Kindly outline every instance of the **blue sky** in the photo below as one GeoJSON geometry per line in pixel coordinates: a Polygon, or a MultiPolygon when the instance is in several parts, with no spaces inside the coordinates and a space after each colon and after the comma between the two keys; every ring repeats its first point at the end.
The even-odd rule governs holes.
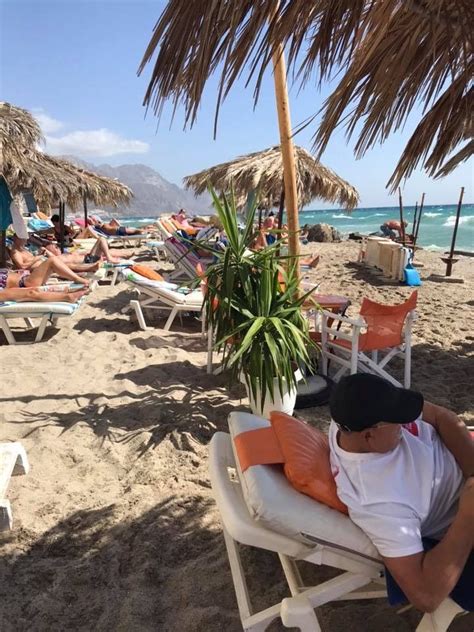
{"type": "MultiPolygon", "coordinates": [[[[141,77],[137,77],[137,70],[156,21],[165,2],[156,0],[0,0],[0,99],[34,111],[41,122],[47,139],[46,150],[51,153],[74,154],[96,164],[144,163],[159,171],[165,178],[180,185],[182,177],[206,167],[279,143],[272,77],[266,77],[257,109],[253,109],[252,88],[245,89],[243,83],[236,85],[221,109],[217,139],[212,139],[217,80],[211,77],[195,127],[183,131],[184,117],[179,110],[170,129],[170,109],[166,111],[159,125],[151,112],[146,115],[142,102],[151,70],[150,65],[141,77]]],[[[336,131],[321,161],[357,187],[361,195],[361,206],[385,206],[398,204],[397,198],[388,194],[385,186],[413,126],[413,121],[409,121],[404,131],[394,135],[383,145],[369,151],[363,159],[356,161],[342,131],[336,131]]],[[[405,204],[413,204],[425,190],[427,204],[456,203],[461,185],[466,187],[465,201],[473,202],[473,162],[460,167],[450,177],[434,182],[420,172],[413,175],[403,188],[405,204]]],[[[324,85],[321,93],[311,86],[299,93],[296,87],[289,92],[294,127],[318,110],[330,87],[324,85]]],[[[310,150],[314,124],[295,137],[297,143],[310,150]]],[[[316,199],[310,206],[323,209],[325,204],[316,199]]]]}

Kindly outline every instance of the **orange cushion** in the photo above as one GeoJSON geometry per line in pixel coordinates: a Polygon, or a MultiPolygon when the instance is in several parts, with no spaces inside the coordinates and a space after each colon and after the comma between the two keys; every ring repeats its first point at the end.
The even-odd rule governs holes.
{"type": "Polygon", "coordinates": [[[328,438],[324,433],[299,420],[280,412],[273,411],[269,417],[278,439],[285,463],[284,467],[285,475],[294,488],[318,501],[348,515],[347,507],[339,499],[336,492],[336,486],[330,465],[328,438]]]}
{"type": "Polygon", "coordinates": [[[151,280],[164,281],[164,278],[158,273],[149,267],[142,265],[134,265],[130,268],[138,274],[151,280]]]}

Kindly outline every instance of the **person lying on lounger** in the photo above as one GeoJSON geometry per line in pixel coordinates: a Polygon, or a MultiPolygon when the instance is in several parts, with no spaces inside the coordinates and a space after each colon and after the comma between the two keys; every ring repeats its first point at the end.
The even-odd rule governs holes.
{"type": "Polygon", "coordinates": [[[43,286],[52,274],[56,274],[63,279],[69,280],[84,286],[89,286],[89,280],[80,276],[73,271],[63,262],[57,257],[52,257],[40,263],[33,271],[26,270],[14,271],[4,268],[0,268],[0,291],[16,288],[29,288],[43,286]]]}
{"type": "Polygon", "coordinates": [[[77,268],[85,264],[94,264],[99,261],[104,260],[110,263],[118,263],[124,259],[130,259],[135,253],[135,251],[123,249],[119,250],[109,248],[107,241],[104,237],[98,237],[92,249],[87,251],[81,250],[65,253],[61,253],[57,245],[47,245],[45,255],[51,255],[58,256],[72,269],[76,271],[82,271],[77,268]]]}
{"type": "MultiPolygon", "coordinates": [[[[63,241],[65,246],[69,246],[73,244],[73,240],[81,231],[80,227],[76,228],[76,229],[64,223],[63,241]]],[[[54,236],[57,242],[60,243],[61,237],[61,233],[60,218],[58,214],[53,214],[51,217],[51,221],[54,226],[54,236]]]]}
{"type": "Polygon", "coordinates": [[[388,571],[387,584],[389,599],[393,605],[407,600],[424,612],[433,612],[448,595],[466,610],[474,610],[474,442],[463,422],[451,411],[425,401],[419,392],[396,387],[376,375],[356,374],[341,379],[333,391],[330,402],[332,420],[329,431],[330,456],[339,498],[347,505],[351,519],[367,534],[379,552],[388,571]]]}
{"type": "Polygon", "coordinates": [[[55,256],[59,257],[73,272],[94,272],[100,267],[100,256],[92,255],[93,250],[85,256],[79,253],[69,254],[61,254],[60,249],[56,246],[51,244],[41,249],[41,255],[34,255],[26,248],[27,240],[19,238],[16,234],[13,238],[13,244],[9,251],[10,257],[15,267],[20,270],[27,270],[31,271],[38,267],[41,263],[50,257],[55,256]]]}
{"type": "Polygon", "coordinates": [[[7,289],[1,289],[1,276],[2,272],[0,269],[0,303],[8,301],[22,302],[29,301],[52,302],[67,302],[74,303],[78,301],[85,295],[89,293],[88,288],[55,291],[44,291],[35,287],[29,288],[20,288],[16,287],[7,289]]]}
{"type": "Polygon", "coordinates": [[[130,227],[119,225],[117,225],[117,222],[112,220],[111,222],[105,223],[101,223],[99,222],[94,226],[99,229],[107,235],[112,236],[118,236],[122,237],[145,234],[145,230],[140,228],[130,227]]]}

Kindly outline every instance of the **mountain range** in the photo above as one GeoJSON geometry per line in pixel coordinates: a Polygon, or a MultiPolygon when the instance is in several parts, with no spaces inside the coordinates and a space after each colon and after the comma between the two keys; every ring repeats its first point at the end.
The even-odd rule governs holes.
{"type": "Polygon", "coordinates": [[[104,207],[104,210],[112,211],[118,215],[129,217],[134,216],[156,216],[164,212],[174,212],[184,207],[191,214],[209,214],[211,210],[211,199],[209,195],[201,195],[196,197],[191,191],[187,191],[168,181],[155,170],[145,164],[126,164],[114,167],[108,164],[101,164],[97,165],[87,162],[76,157],[68,155],[62,157],[78,166],[111,178],[116,178],[133,190],[133,197],[129,206],[121,205],[115,208],[104,207]]]}

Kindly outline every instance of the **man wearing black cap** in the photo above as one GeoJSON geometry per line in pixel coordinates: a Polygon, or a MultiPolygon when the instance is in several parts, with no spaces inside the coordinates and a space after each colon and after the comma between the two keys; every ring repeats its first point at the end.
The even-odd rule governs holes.
{"type": "Polygon", "coordinates": [[[340,499],[348,506],[350,517],[370,538],[382,557],[387,569],[387,583],[390,602],[396,604],[405,598],[422,611],[431,612],[449,595],[466,610],[474,609],[474,443],[464,423],[452,412],[424,401],[421,393],[397,387],[376,375],[357,374],[341,379],[333,391],[330,404],[332,420],[329,432],[332,467],[340,499]]]}

